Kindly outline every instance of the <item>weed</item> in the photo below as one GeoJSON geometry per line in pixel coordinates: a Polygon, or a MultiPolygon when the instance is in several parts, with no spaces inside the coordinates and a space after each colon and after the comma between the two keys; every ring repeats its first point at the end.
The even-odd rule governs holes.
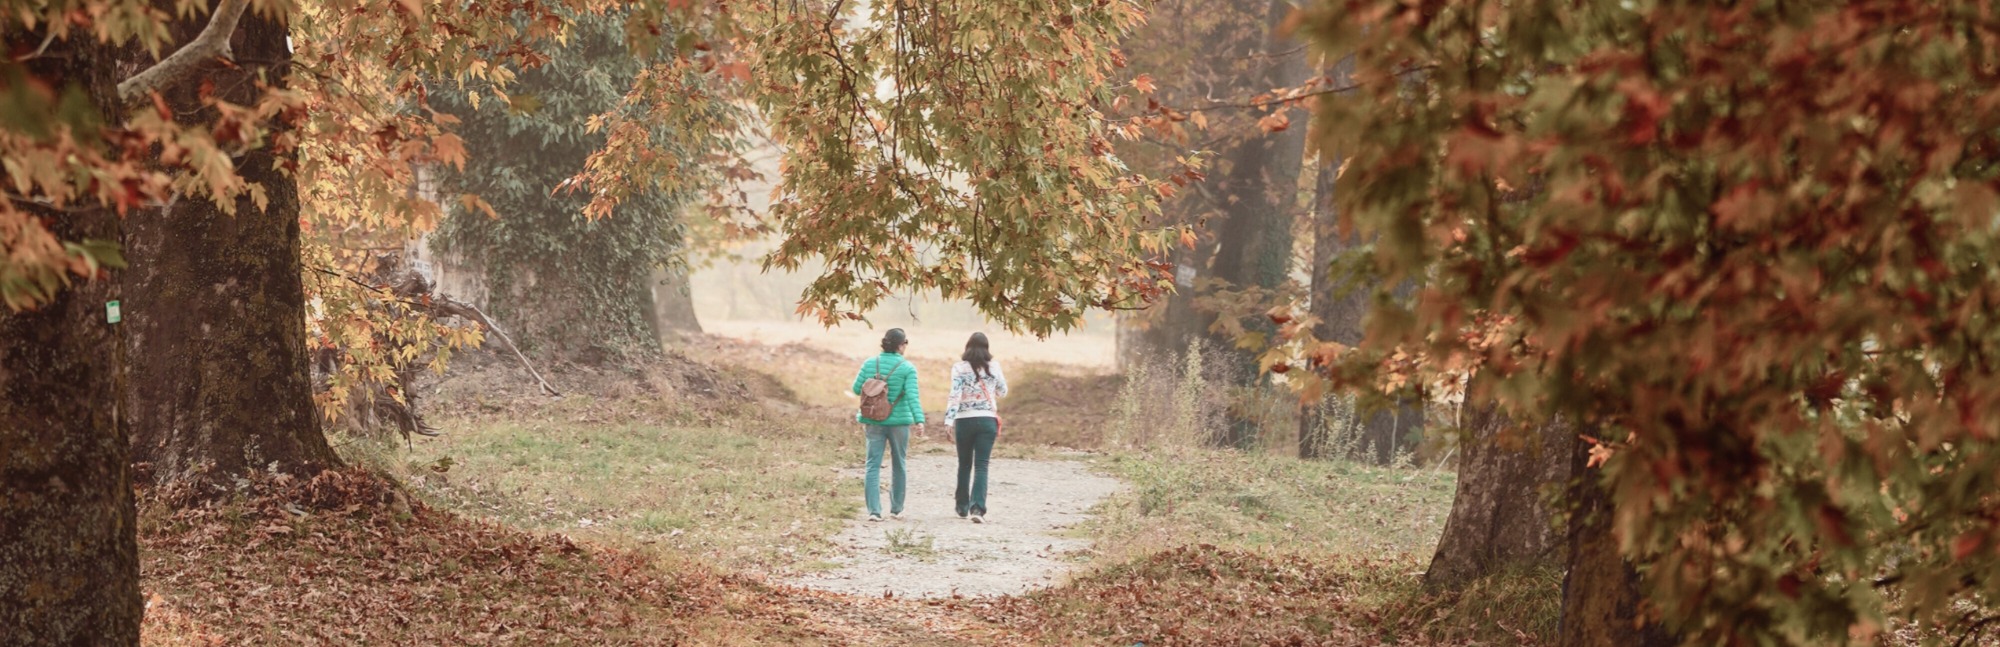
{"type": "Polygon", "coordinates": [[[908,529],[892,529],[885,532],[887,543],[884,550],[891,554],[905,556],[927,561],[933,559],[936,554],[933,536],[908,529]]]}

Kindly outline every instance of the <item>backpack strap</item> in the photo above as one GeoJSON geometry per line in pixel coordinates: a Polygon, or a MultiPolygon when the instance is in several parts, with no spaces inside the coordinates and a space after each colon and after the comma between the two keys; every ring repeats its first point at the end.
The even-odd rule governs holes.
{"type": "MultiPolygon", "coordinates": [[[[894,415],[895,406],[899,404],[902,393],[898,392],[896,396],[891,399],[891,415],[894,415]]],[[[895,371],[901,368],[902,363],[899,363],[895,369],[891,369],[889,376],[893,378],[895,371]]],[[[877,376],[880,377],[880,363],[878,359],[877,370],[877,376]]],[[[887,380],[885,380],[885,391],[887,384],[887,380]]]]}

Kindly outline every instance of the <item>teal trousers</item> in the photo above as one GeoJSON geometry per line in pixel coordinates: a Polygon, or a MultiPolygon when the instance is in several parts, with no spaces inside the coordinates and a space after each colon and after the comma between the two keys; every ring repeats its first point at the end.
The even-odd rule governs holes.
{"type": "Polygon", "coordinates": [[[892,478],[890,512],[899,515],[904,507],[906,488],[906,454],[909,438],[909,426],[892,426],[866,425],[866,443],[865,502],[869,515],[881,515],[880,488],[880,470],[885,447],[889,450],[892,460],[892,478]]]}

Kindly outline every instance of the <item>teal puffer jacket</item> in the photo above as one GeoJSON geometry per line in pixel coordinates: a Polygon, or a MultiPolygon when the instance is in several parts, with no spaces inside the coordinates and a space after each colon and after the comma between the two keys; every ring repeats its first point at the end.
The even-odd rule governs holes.
{"type": "Polygon", "coordinates": [[[857,411],[856,420],[861,423],[888,426],[900,426],[925,423],[924,409],[920,400],[917,371],[902,355],[895,353],[883,353],[866,361],[861,365],[850,391],[858,396],[865,381],[877,375],[879,365],[880,374],[888,384],[887,395],[893,403],[891,413],[886,420],[873,420],[861,417],[857,411]]]}

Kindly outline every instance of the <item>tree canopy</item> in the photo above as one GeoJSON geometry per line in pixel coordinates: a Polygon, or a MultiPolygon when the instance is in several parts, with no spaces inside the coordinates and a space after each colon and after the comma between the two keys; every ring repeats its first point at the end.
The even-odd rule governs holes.
{"type": "MultiPolygon", "coordinates": [[[[787,145],[786,178],[776,215],[789,237],[769,263],[786,268],[829,248],[827,270],[805,296],[805,309],[827,321],[853,317],[896,288],[920,288],[968,298],[1008,326],[1044,333],[1074,327],[1086,308],[1130,303],[1160,293],[1164,270],[1143,254],[1173,238],[1148,219],[1167,183],[1126,168],[1111,154],[1098,104],[1107,101],[1116,40],[1142,16],[1133,2],[1018,2],[866,7],[765,2],[730,4],[673,1],[631,4],[623,26],[633,51],[663,51],[625,90],[621,106],[589,122],[607,141],[567,188],[591,195],[585,214],[605,217],[618,202],[649,191],[699,191],[705,174],[672,152],[704,148],[687,140],[739,125],[718,120],[716,107],[742,98],[765,109],[771,134],[787,145]]],[[[290,22],[296,53],[291,85],[252,105],[216,105],[229,117],[202,128],[181,128],[162,118],[135,90],[129,120],[105,125],[88,118],[80,94],[31,82],[19,65],[9,65],[6,128],[10,199],[0,210],[8,253],[3,292],[16,310],[43,302],[71,276],[88,276],[120,259],[107,241],[61,240],[23,206],[130,208],[165,203],[184,190],[221,200],[261,190],[241,183],[226,163],[231,149],[267,143],[296,151],[308,222],[318,226],[429,227],[442,211],[409,191],[421,165],[464,166],[468,154],[455,119],[430,107],[424,84],[439,79],[490,89],[470,95],[505,102],[517,68],[547,62],[538,44],[568,37],[573,27],[562,12],[599,13],[627,4],[582,0],[437,5],[369,0],[274,3],[233,0],[214,5],[214,12],[264,11],[290,22]]],[[[5,15],[9,28],[45,31],[53,48],[75,37],[136,46],[164,55],[175,42],[161,27],[169,16],[200,14],[208,2],[81,1],[27,5],[5,15]]],[[[492,205],[468,193],[451,200],[472,210],[492,205]]],[[[224,46],[197,56],[227,55],[224,46]]]]}
{"type": "Polygon", "coordinates": [[[1381,237],[1373,261],[1387,276],[1424,279],[1416,305],[1378,314],[1371,336],[1339,369],[1348,380],[1369,381],[1400,359],[1421,356],[1437,371],[1483,371],[1494,396],[1530,420],[1565,414],[1601,430],[1590,458],[1615,500],[1613,520],[1624,554],[1639,565],[1651,605],[1694,641],[1734,644],[1826,644],[1869,639],[1900,619],[1966,630],[1987,620],[1966,613],[2000,590],[2000,538],[1991,486],[2000,476],[1995,436],[2000,340],[1990,316],[2000,292],[1996,230],[2000,20],[1987,5],[1890,0],[1732,4],[1676,2],[1385,2],[1350,0],[1324,5],[1306,23],[1322,47],[1355,55],[1359,99],[1321,104],[1321,142],[1349,156],[1338,189],[1346,223],[1381,237]]]}

